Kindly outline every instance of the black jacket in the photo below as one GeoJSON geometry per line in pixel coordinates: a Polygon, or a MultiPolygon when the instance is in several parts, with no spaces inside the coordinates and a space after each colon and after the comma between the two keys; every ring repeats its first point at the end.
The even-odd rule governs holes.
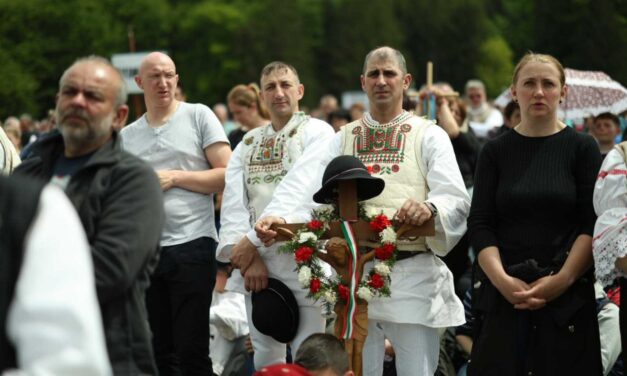
{"type": "MultiPolygon", "coordinates": [[[[145,292],[149,284],[149,276],[154,269],[158,260],[159,242],[165,217],[161,189],[156,175],[152,168],[138,158],[122,150],[117,133],[113,133],[112,139],[95,152],[91,157],[71,178],[65,191],[77,210],[90,244],[94,265],[97,294],[102,316],[109,358],[116,375],[156,374],[145,304],[145,292]]],[[[36,142],[27,158],[13,173],[39,177],[47,182],[51,179],[55,162],[63,154],[64,144],[61,134],[56,131],[36,142]]]]}

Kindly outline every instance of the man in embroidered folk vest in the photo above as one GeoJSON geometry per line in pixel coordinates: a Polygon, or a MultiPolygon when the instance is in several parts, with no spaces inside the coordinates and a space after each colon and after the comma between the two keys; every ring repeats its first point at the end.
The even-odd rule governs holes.
{"type": "MultiPolygon", "coordinates": [[[[385,180],[385,188],[382,194],[364,202],[401,223],[420,225],[431,218],[435,219],[436,236],[407,241],[399,241],[397,247],[401,251],[391,275],[391,297],[370,300],[368,308],[369,326],[363,357],[363,375],[381,375],[383,370],[384,339],[388,337],[395,349],[398,375],[433,375],[438,364],[439,344],[438,328],[461,325],[464,321],[463,305],[455,295],[452,274],[438,256],[445,256],[466,231],[466,220],[470,203],[448,136],[441,128],[402,109],[403,91],[409,87],[412,77],[407,72],[404,57],[400,52],[389,47],[382,47],[371,51],[366,57],[360,82],[369,99],[370,111],[361,119],[344,126],[329,144],[324,156],[324,164],[339,155],[353,155],[359,158],[373,174],[385,180]]],[[[285,188],[298,186],[319,189],[323,168],[316,170],[317,176],[310,171],[305,170],[297,163],[292,176],[286,177],[256,225],[257,235],[266,244],[273,244],[276,233],[270,229],[271,224],[290,222],[294,212],[302,213],[311,200],[310,189],[290,190],[285,188]]]]}
{"type": "MultiPolygon", "coordinates": [[[[272,62],[261,71],[261,98],[270,112],[271,124],[253,129],[247,133],[233,152],[226,171],[226,186],[222,202],[220,242],[218,248],[218,260],[226,262],[231,261],[233,266],[240,269],[240,273],[234,273],[227,284],[227,289],[239,291],[246,294],[246,308],[255,355],[254,359],[257,370],[266,365],[285,362],[286,346],[271,337],[260,333],[252,323],[252,300],[248,292],[257,292],[267,288],[269,277],[281,280],[293,293],[299,306],[300,324],[291,343],[293,353],[297,350],[301,342],[311,334],[324,331],[324,322],[321,312],[320,304],[308,299],[298,283],[295,261],[290,254],[278,254],[276,246],[265,248],[253,229],[254,224],[273,197],[275,191],[294,172],[292,167],[298,161],[306,171],[316,171],[320,165],[321,152],[334,134],[332,127],[324,122],[310,117],[299,111],[299,102],[305,92],[294,66],[281,62],[272,62]]],[[[284,190],[302,190],[304,187],[288,186],[284,190]]]]}

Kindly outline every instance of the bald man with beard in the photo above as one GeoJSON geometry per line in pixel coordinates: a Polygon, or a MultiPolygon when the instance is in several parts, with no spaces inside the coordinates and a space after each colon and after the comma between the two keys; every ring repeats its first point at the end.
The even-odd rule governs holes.
{"type": "Polygon", "coordinates": [[[225,168],[231,154],[228,140],[218,119],[207,106],[179,101],[174,97],[179,77],[173,60],[161,52],[152,52],[143,59],[135,82],[143,90],[147,113],[121,131],[124,148],[149,163],[158,175],[164,195],[166,222],[161,238],[162,251],[158,267],[152,277],[146,300],[151,328],[154,334],[153,346],[160,375],[211,375],[212,369],[209,353],[209,327],[208,316],[216,273],[215,254],[217,234],[214,218],[213,195],[224,190],[225,168]]]}

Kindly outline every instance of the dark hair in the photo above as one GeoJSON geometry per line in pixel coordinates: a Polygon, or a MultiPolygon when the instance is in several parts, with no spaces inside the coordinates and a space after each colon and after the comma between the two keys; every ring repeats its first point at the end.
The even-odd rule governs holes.
{"type": "Polygon", "coordinates": [[[327,121],[329,123],[331,123],[332,119],[336,118],[340,119],[344,119],[348,122],[350,123],[352,119],[351,120],[350,112],[347,110],[343,109],[339,109],[333,111],[329,113],[327,121]]]}
{"type": "Polygon", "coordinates": [[[296,354],[294,362],[299,365],[310,371],[324,370],[330,368],[337,374],[342,375],[349,370],[348,356],[341,342],[335,336],[324,333],[317,333],[309,336],[300,346],[296,354]]]}
{"type": "Polygon", "coordinates": [[[519,109],[519,105],[518,103],[514,101],[510,101],[506,106],[503,111],[503,114],[506,119],[510,120],[515,110],[519,109]]]}
{"type": "Polygon", "coordinates": [[[618,116],[612,113],[608,112],[604,112],[594,117],[594,123],[598,120],[604,119],[612,121],[616,126],[620,126],[620,120],[618,116]]]}

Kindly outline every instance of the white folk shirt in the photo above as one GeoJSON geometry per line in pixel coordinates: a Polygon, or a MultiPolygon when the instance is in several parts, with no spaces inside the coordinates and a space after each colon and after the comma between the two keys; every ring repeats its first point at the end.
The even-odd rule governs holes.
{"type": "Polygon", "coordinates": [[[624,150],[619,146],[615,146],[608,154],[604,160],[595,185],[593,200],[595,211],[598,217],[595,226],[593,240],[593,254],[595,265],[595,272],[597,280],[604,286],[612,284],[617,277],[627,278],[627,274],[615,266],[616,259],[627,256],[627,167],[625,163],[624,150]]]}
{"type": "MultiPolygon", "coordinates": [[[[438,208],[438,215],[435,219],[435,237],[426,237],[426,242],[431,251],[397,262],[392,273],[391,297],[375,299],[369,303],[369,318],[399,323],[421,324],[430,327],[444,327],[461,325],[464,321],[464,313],[462,304],[455,294],[452,274],[438,256],[445,256],[457,243],[466,231],[466,221],[470,206],[470,200],[458,167],[450,140],[446,133],[439,126],[430,126],[425,130],[420,146],[422,161],[427,170],[426,178],[429,189],[426,199],[438,208]]],[[[335,157],[341,155],[343,136],[341,131],[331,141],[321,161],[319,156],[303,155],[293,168],[294,173],[290,177],[286,177],[276,190],[272,201],[267,207],[261,217],[272,215],[283,217],[289,222],[306,220],[312,206],[311,197],[321,186],[322,175],[328,162],[335,157]],[[317,170],[299,168],[301,162],[315,166],[312,160],[318,161],[317,170]]],[[[385,180],[386,174],[374,174],[385,180]]]]}
{"type": "MultiPolygon", "coordinates": [[[[254,231],[254,224],[272,198],[275,190],[282,186],[284,181],[291,180],[290,176],[294,174],[293,165],[299,162],[302,155],[316,155],[319,159],[333,135],[333,128],[328,124],[320,120],[311,118],[303,113],[298,111],[281,131],[275,132],[271,125],[255,129],[247,133],[234,151],[227,167],[225,180],[226,184],[222,201],[220,239],[217,251],[219,261],[228,261],[232,247],[240,241],[243,236],[248,236],[258,248],[268,268],[270,277],[279,279],[292,289],[299,302],[309,305],[313,303],[305,299],[306,292],[300,288],[295,271],[296,266],[292,256],[285,254],[278,254],[277,245],[267,248],[262,245],[254,231]]],[[[227,283],[227,290],[244,292],[243,277],[236,271],[227,283]]],[[[307,163],[301,163],[300,167],[305,172],[316,169],[319,163],[315,158],[307,163]]]]}

